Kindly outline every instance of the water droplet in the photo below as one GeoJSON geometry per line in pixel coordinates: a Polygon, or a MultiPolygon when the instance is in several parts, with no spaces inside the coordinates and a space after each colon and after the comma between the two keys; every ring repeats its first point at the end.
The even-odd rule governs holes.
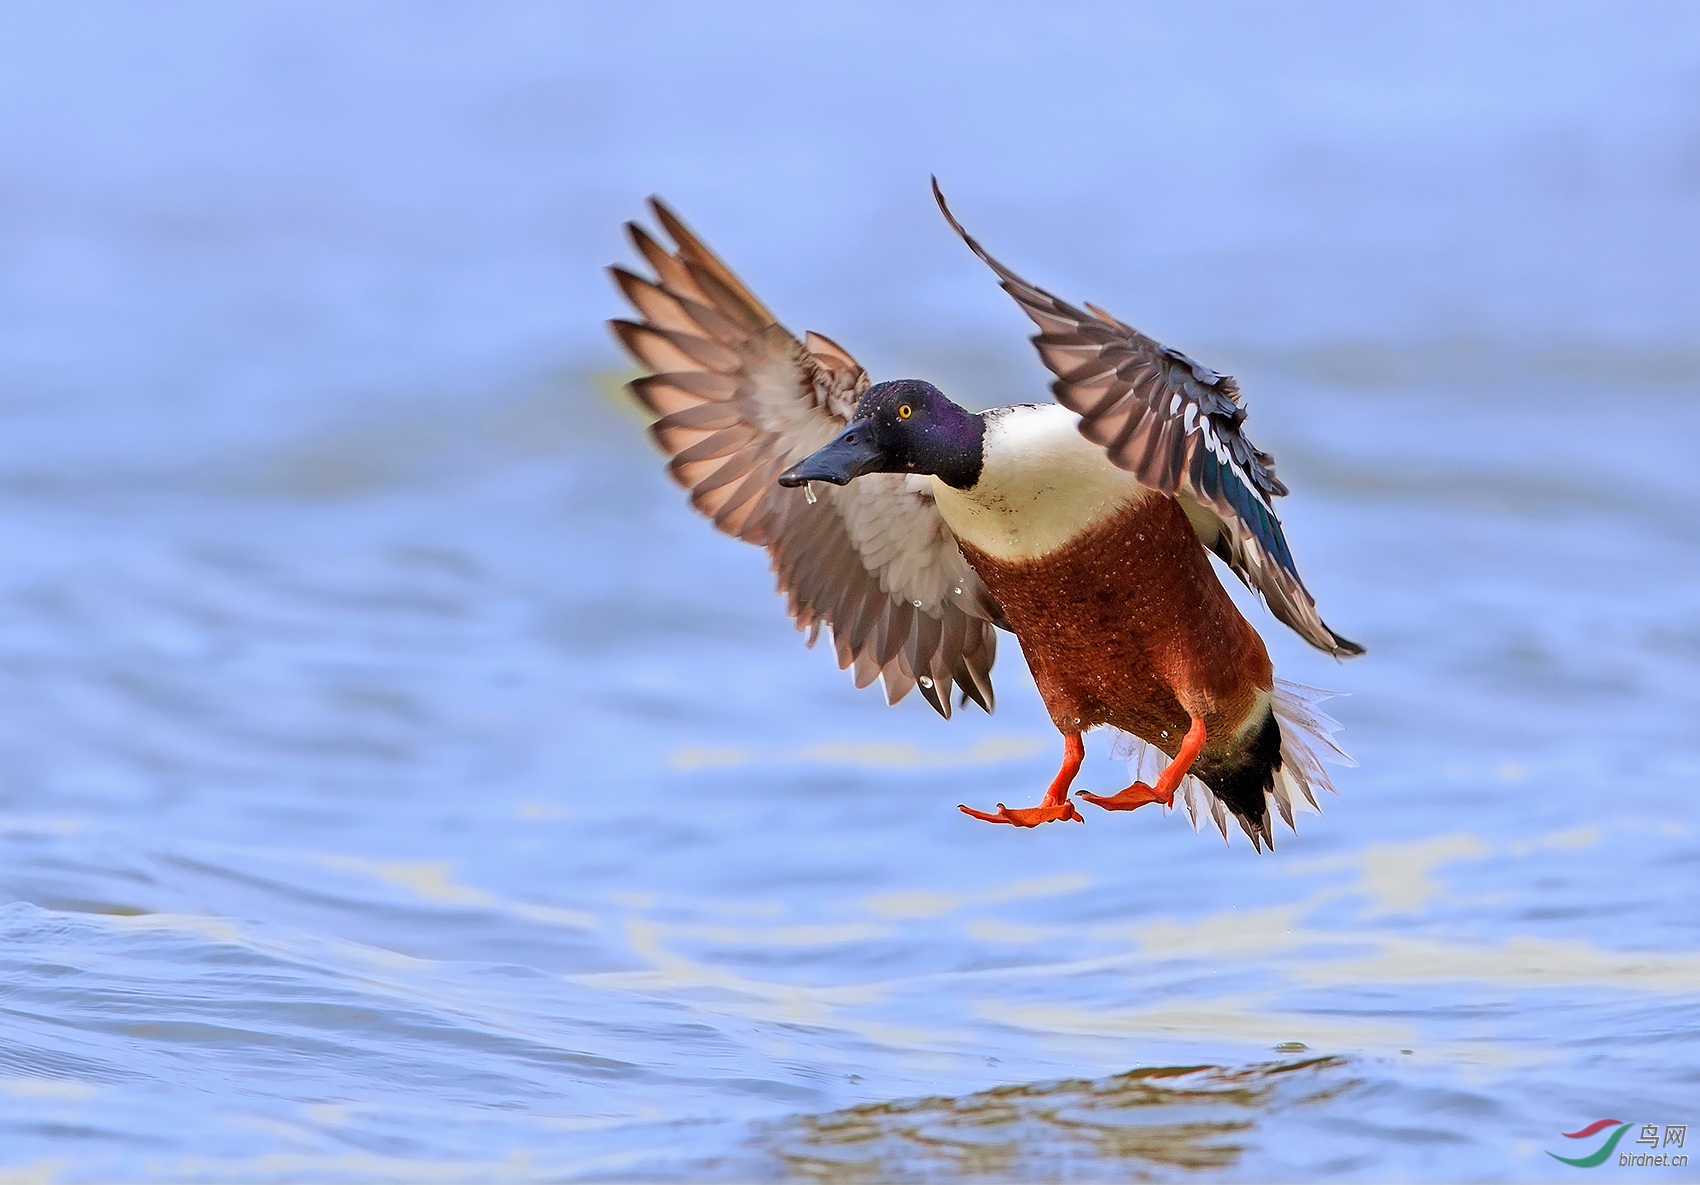
{"type": "Polygon", "coordinates": [[[912,601],[913,607],[918,608],[923,608],[923,602],[918,599],[912,601]]]}
{"type": "Polygon", "coordinates": [[[953,586],[953,595],[962,595],[964,589],[960,586],[953,586]]]}
{"type": "Polygon", "coordinates": [[[1161,739],[1167,739],[1170,734],[1169,730],[1166,729],[1162,730],[1160,735],[1161,739]]]}
{"type": "Polygon", "coordinates": [[[921,675],[918,680],[920,686],[926,689],[931,689],[934,685],[934,681],[930,676],[921,675]]]}
{"type": "Polygon", "coordinates": [[[807,503],[814,506],[818,501],[818,497],[814,489],[812,482],[804,482],[804,495],[807,503]]]}

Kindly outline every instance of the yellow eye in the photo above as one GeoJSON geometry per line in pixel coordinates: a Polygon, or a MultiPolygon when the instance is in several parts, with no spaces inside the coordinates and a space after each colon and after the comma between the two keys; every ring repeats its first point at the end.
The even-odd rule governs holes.
{"type": "Polygon", "coordinates": [[[912,414],[912,410],[911,406],[907,404],[902,404],[898,409],[898,414],[901,419],[906,419],[910,418],[912,414]]]}

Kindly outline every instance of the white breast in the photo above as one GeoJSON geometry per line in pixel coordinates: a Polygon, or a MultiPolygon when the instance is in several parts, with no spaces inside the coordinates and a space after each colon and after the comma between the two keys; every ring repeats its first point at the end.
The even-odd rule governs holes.
{"type": "Polygon", "coordinates": [[[1145,492],[1131,474],[1113,465],[1102,448],[1079,434],[1079,416],[1058,404],[1006,408],[987,413],[983,471],[972,490],[958,490],[933,477],[933,494],[942,517],[958,538],[993,556],[1005,560],[1034,559],[1056,550],[1096,523],[1118,511],[1145,492]]]}

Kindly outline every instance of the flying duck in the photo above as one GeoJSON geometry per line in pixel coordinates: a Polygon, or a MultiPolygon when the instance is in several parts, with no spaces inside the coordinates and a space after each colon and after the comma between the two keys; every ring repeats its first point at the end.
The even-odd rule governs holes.
{"type": "Polygon", "coordinates": [[[1105,725],[1168,759],[1153,783],[1077,798],[1113,812],[1185,800],[1195,828],[1206,811],[1226,838],[1230,812],[1259,851],[1272,843],[1271,802],[1291,829],[1294,791],[1316,808],[1315,788],[1333,789],[1318,757],[1349,761],[1331,739],[1337,724],[1314,707],[1324,694],[1276,679],[1262,638],[1234,605],[1207,559],[1213,552],[1307,642],[1338,657],[1363,653],[1325,624],[1300,578],[1271,500],[1287,493],[1269,456],[1247,440],[1238,384],[1089,304],[1083,310],[1022,279],[989,255],[952,215],[935,180],[933,190],[944,217],[1040,330],[1032,339],[1052,374],[1054,403],[968,411],[919,378],[875,382],[840,345],[813,331],[797,339],[658,197],[650,206],[674,246],[669,250],[634,222],[626,230],[655,277],[609,269],[638,318],[609,322],[618,341],[646,372],[628,390],[654,420],[650,432],[694,506],[723,532],[766,548],[797,627],[813,646],[824,626],[859,689],[880,678],[893,705],[915,689],[948,720],[953,690],[990,712],[997,629],[1014,632],[1064,746],[1063,766],[1036,807],[959,808],[977,820],[1023,827],[1082,818],[1068,793],[1084,756],[1083,733],[1105,725]]]}

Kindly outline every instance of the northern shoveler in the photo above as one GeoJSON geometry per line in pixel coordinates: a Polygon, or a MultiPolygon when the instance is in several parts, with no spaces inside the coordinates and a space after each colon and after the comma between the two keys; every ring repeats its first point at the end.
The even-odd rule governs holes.
{"type": "Polygon", "coordinates": [[[656,418],[650,431],[694,505],[723,532],[765,547],[798,627],[813,645],[824,623],[859,688],[880,677],[892,704],[915,688],[945,718],[951,715],[952,687],[990,712],[997,627],[1015,632],[1066,751],[1062,768],[1037,807],[960,810],[980,820],[1026,827],[1081,817],[1069,795],[1088,729],[1108,725],[1167,756],[1161,775],[1106,797],[1080,791],[1079,799],[1113,811],[1172,802],[1180,791],[1197,825],[1202,808],[1226,835],[1230,811],[1259,850],[1272,842],[1270,799],[1291,828],[1294,790],[1316,805],[1313,787],[1332,789],[1318,756],[1345,757],[1330,738],[1336,724],[1313,707],[1322,694],[1275,679],[1265,644],[1229,598],[1206,557],[1212,551],[1308,642],[1339,657],[1363,652],[1325,625],[1300,578],[1270,500],[1286,493],[1269,456],[1248,442],[1237,384],[1089,304],[1082,310],[1025,281],[991,257],[953,217],[934,181],[941,212],[1040,330],[1032,340],[1054,376],[1054,403],[969,412],[920,379],[874,383],[848,352],[817,332],[797,340],[658,198],[651,207],[675,246],[670,252],[634,222],[627,231],[656,278],[609,270],[642,319],[610,322],[618,341],[649,374],[630,383],[630,394],[656,418]]]}

